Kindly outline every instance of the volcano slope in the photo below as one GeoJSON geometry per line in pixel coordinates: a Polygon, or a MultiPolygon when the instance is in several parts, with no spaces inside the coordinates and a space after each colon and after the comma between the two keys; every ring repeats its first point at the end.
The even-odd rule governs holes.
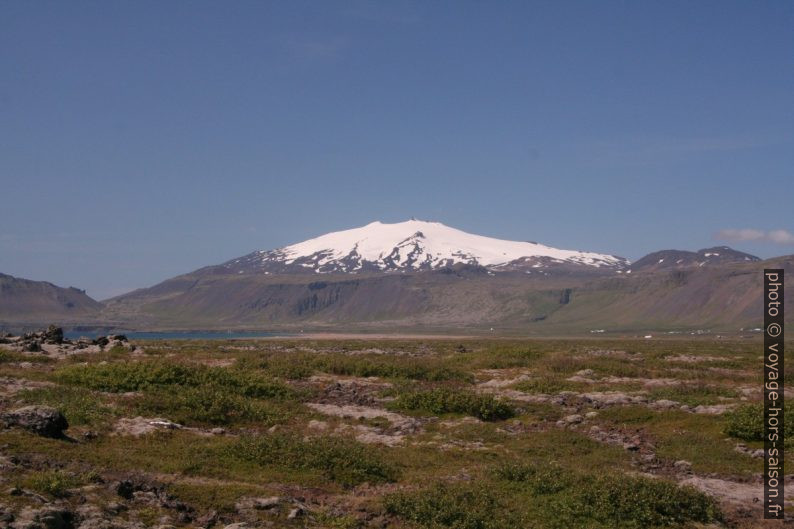
{"type": "Polygon", "coordinates": [[[387,273],[373,272],[357,274],[229,274],[218,268],[203,269],[106,301],[102,319],[123,327],[154,329],[198,329],[262,328],[276,330],[319,330],[393,332],[481,332],[493,329],[500,333],[563,335],[583,333],[598,329],[610,331],[672,331],[710,329],[723,332],[760,327],[762,314],[761,295],[764,268],[780,268],[794,274],[794,255],[774,259],[678,268],[643,268],[622,273],[572,265],[539,272],[516,271],[494,272],[478,266],[462,265],[437,270],[387,273]]]}

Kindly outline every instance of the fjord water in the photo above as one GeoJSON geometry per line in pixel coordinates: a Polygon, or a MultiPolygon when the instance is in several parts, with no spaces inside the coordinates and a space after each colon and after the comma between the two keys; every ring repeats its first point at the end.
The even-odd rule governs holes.
{"type": "MultiPolygon", "coordinates": [[[[240,332],[218,331],[199,331],[147,332],[143,331],[129,332],[118,331],[111,334],[124,334],[128,339],[143,340],[197,340],[220,339],[248,339],[281,336],[291,336],[287,333],[281,333],[261,331],[240,332]]],[[[112,333],[94,330],[90,331],[75,331],[73,330],[64,332],[64,337],[68,339],[77,339],[81,337],[96,338],[97,336],[106,335],[112,333]]]]}

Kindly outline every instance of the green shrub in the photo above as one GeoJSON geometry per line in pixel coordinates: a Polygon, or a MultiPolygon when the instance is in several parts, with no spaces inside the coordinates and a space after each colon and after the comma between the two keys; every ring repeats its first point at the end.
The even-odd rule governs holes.
{"type": "Polygon", "coordinates": [[[521,483],[525,485],[536,495],[552,494],[568,488],[575,481],[571,474],[555,464],[550,464],[541,466],[523,463],[506,463],[496,468],[495,474],[499,478],[508,481],[521,483]]]}
{"type": "Polygon", "coordinates": [[[42,364],[55,362],[55,359],[44,355],[34,355],[5,350],[0,349],[0,364],[16,362],[28,362],[38,364],[42,364]]]}
{"type": "Polygon", "coordinates": [[[655,388],[650,392],[649,397],[652,400],[658,400],[665,399],[672,400],[693,406],[714,404],[720,402],[720,397],[726,397],[733,398],[737,397],[736,391],[726,387],[702,384],[683,384],[679,385],[655,388]]]}
{"type": "Polygon", "coordinates": [[[335,436],[322,436],[308,439],[292,434],[274,434],[274,435],[242,437],[230,447],[230,456],[262,466],[272,466],[295,470],[306,470],[319,471],[325,478],[346,486],[351,486],[366,482],[375,483],[395,481],[398,473],[394,466],[384,461],[383,454],[380,450],[348,438],[335,436]]]}
{"type": "Polygon", "coordinates": [[[135,401],[134,406],[137,414],[164,416],[179,423],[188,425],[197,424],[224,425],[255,422],[262,426],[268,426],[286,420],[286,415],[282,409],[271,403],[238,395],[226,387],[212,386],[203,387],[170,387],[147,393],[135,401]]]}
{"type": "Polygon", "coordinates": [[[491,395],[479,394],[467,390],[448,388],[437,388],[430,390],[401,393],[391,405],[392,409],[415,411],[423,411],[439,415],[446,413],[464,413],[488,421],[505,419],[514,416],[515,410],[506,402],[491,395]]]}
{"type": "Polygon", "coordinates": [[[582,389],[583,383],[572,382],[556,377],[543,377],[541,378],[535,378],[518,383],[513,387],[520,391],[533,394],[556,394],[562,391],[570,391],[582,389]]]}
{"type": "Polygon", "coordinates": [[[315,355],[294,353],[284,354],[272,355],[256,363],[256,367],[264,370],[270,375],[276,377],[293,380],[304,379],[309,377],[315,373],[316,369],[315,355]]]}
{"type": "Polygon", "coordinates": [[[170,386],[184,386],[188,387],[211,386],[224,387],[241,396],[257,398],[282,397],[292,394],[289,388],[282,383],[260,374],[225,368],[171,363],[160,361],[140,361],[142,362],[114,363],[101,365],[71,366],[60,369],[56,374],[57,379],[65,383],[102,391],[115,392],[144,391],[159,387],[170,386]]]}
{"type": "Polygon", "coordinates": [[[324,355],[317,358],[317,369],[330,374],[364,377],[373,377],[434,381],[457,380],[469,381],[473,379],[471,374],[447,366],[442,360],[434,358],[420,359],[413,357],[380,355],[376,358],[344,355],[324,355]]]}
{"type": "Polygon", "coordinates": [[[501,493],[486,484],[446,484],[442,483],[428,489],[387,495],[384,500],[384,505],[387,512],[400,517],[421,527],[435,528],[444,527],[459,529],[501,529],[509,527],[523,527],[516,515],[507,508],[501,493]]]}
{"type": "Polygon", "coordinates": [[[695,522],[708,523],[720,519],[720,512],[713,500],[693,487],[682,487],[664,480],[639,477],[610,475],[597,478],[586,486],[577,486],[579,503],[591,517],[606,524],[641,529],[649,527],[679,526],[687,522],[695,522]]]}
{"type": "Polygon", "coordinates": [[[491,347],[472,362],[474,367],[482,369],[505,369],[531,366],[536,363],[544,356],[541,352],[521,347],[509,346],[496,346],[491,347]]]}
{"type": "Polygon", "coordinates": [[[37,492],[50,495],[57,498],[61,498],[67,495],[68,489],[75,488],[84,484],[86,481],[71,473],[60,470],[51,470],[47,471],[35,472],[27,477],[24,484],[27,487],[37,492]]]}
{"type": "Polygon", "coordinates": [[[318,372],[345,376],[372,377],[413,380],[436,381],[454,380],[473,381],[473,375],[450,366],[449,360],[436,357],[418,357],[403,355],[353,355],[337,353],[280,352],[267,354],[263,356],[248,356],[238,359],[237,366],[246,369],[260,369],[275,377],[290,379],[304,379],[318,372]]]}
{"type": "Polygon", "coordinates": [[[18,397],[26,403],[47,405],[57,408],[66,418],[70,425],[98,425],[113,415],[113,411],[102,403],[101,398],[92,391],[86,389],[58,386],[60,387],[46,387],[22,391],[18,397]]]}
{"type": "Polygon", "coordinates": [[[536,506],[540,516],[554,522],[554,526],[599,526],[591,523],[597,522],[605,527],[635,528],[679,526],[687,522],[699,522],[706,523],[720,519],[720,513],[715,503],[706,495],[691,487],[681,487],[674,483],[663,480],[615,474],[596,476],[570,471],[556,465],[539,465],[521,462],[510,462],[497,467],[494,473],[497,478],[514,484],[528,491],[535,497],[544,498],[544,502],[536,506]]]}
{"type": "MultiPolygon", "coordinates": [[[[724,414],[725,425],[724,432],[733,437],[749,441],[764,441],[764,407],[762,402],[756,404],[746,404],[724,414]]],[[[787,445],[790,439],[794,442],[794,414],[786,413],[784,416],[784,433],[787,439],[787,445]]]]}

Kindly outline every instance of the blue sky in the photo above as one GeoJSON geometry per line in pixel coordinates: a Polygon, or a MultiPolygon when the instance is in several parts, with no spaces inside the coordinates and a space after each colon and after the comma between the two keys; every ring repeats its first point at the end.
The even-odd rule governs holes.
{"type": "Polygon", "coordinates": [[[617,254],[633,259],[662,248],[696,249],[723,243],[765,257],[794,252],[794,1],[379,2],[43,2],[6,1],[0,7],[0,272],[84,288],[100,299],[259,249],[268,249],[377,220],[429,219],[479,234],[617,254]]]}

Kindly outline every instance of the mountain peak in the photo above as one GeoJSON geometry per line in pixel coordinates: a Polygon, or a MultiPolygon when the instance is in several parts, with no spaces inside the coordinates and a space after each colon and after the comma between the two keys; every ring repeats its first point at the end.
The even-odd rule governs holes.
{"type": "Polygon", "coordinates": [[[330,233],[298,243],[273,250],[263,250],[223,264],[217,271],[227,273],[294,273],[299,272],[332,273],[385,272],[440,269],[460,264],[482,266],[493,271],[546,269],[557,266],[569,266],[611,269],[620,269],[629,264],[624,258],[603,254],[559,249],[536,243],[504,240],[468,233],[441,223],[413,218],[395,223],[372,222],[364,226],[330,233]]]}
{"type": "Polygon", "coordinates": [[[719,246],[697,250],[697,252],[677,250],[663,250],[651,253],[631,264],[631,270],[661,270],[708,266],[737,262],[756,262],[762,260],[756,256],[735,250],[727,246],[719,246]]]}

